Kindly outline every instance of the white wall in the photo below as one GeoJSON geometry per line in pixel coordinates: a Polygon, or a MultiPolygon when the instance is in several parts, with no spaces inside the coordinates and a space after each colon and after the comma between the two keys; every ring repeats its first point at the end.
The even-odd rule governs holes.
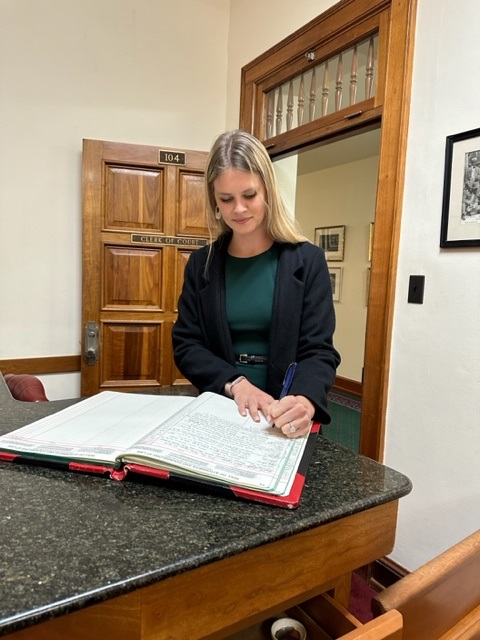
{"type": "MultiPolygon", "coordinates": [[[[81,330],[81,162],[82,138],[88,138],[206,150],[225,125],[229,3],[222,0],[183,0],[180,4],[166,0],[83,0],[76,2],[61,0],[0,0],[0,120],[3,129],[0,150],[0,327],[0,358],[12,358],[80,354],[81,330]]],[[[79,396],[79,374],[64,376],[42,376],[49,398],[79,396]]]]}

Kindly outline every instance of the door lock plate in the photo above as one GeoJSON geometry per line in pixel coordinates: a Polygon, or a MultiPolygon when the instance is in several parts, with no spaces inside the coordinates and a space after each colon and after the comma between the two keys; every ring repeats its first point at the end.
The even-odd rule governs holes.
{"type": "Polygon", "coordinates": [[[99,328],[97,323],[93,322],[87,322],[85,329],[85,343],[84,358],[87,365],[94,365],[98,362],[99,352],[99,328]]]}

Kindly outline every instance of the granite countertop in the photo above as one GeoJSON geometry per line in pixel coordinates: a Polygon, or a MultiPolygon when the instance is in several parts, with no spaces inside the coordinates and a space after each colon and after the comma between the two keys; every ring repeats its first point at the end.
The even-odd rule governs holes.
{"type": "MultiPolygon", "coordinates": [[[[406,495],[411,491],[411,482],[404,475],[319,436],[313,456],[300,506],[291,510],[186,489],[174,488],[167,482],[129,479],[121,482],[100,477],[28,465],[0,462],[0,635],[4,635],[154,583],[169,577],[406,495]]],[[[70,405],[79,399],[27,404],[14,400],[0,374],[0,434],[5,433],[70,405]]]]}

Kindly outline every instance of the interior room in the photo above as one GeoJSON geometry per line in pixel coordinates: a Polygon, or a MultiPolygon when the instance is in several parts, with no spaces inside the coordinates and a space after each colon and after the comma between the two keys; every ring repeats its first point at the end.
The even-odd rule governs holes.
{"type": "MultiPolygon", "coordinates": [[[[346,456],[363,451],[361,441],[362,420],[383,424],[377,460],[410,480],[413,488],[399,499],[392,549],[379,554],[389,575],[406,576],[480,529],[480,339],[477,326],[480,313],[480,243],[440,244],[445,203],[447,137],[480,130],[478,111],[480,90],[475,67],[464,62],[480,57],[480,5],[466,0],[412,0],[412,45],[403,65],[412,71],[403,92],[409,99],[401,104],[398,148],[406,150],[395,159],[401,185],[389,201],[394,228],[391,238],[375,228],[376,215],[385,213],[378,195],[391,178],[384,163],[390,140],[383,139],[379,118],[345,136],[332,134],[318,143],[300,142],[297,152],[270,149],[284,197],[308,238],[316,244],[326,229],[341,229],[342,255],[329,260],[337,322],[335,344],[342,355],[337,388],[331,389],[332,413],[340,412],[323,435],[348,449],[346,456]],[[368,351],[383,350],[382,367],[370,367],[365,381],[366,338],[373,315],[381,315],[386,335],[368,335],[368,351]],[[369,296],[373,269],[381,270],[389,284],[383,301],[369,296]],[[422,303],[408,301],[411,276],[424,276],[422,303]],[[364,382],[368,385],[367,407],[361,393],[364,382]],[[342,431],[342,409],[351,421],[342,431]],[[376,402],[375,414],[368,415],[370,401],[376,402]],[[389,265],[382,263],[383,252],[388,251],[389,265]]],[[[1,72],[0,119],[4,125],[0,159],[0,373],[34,373],[42,383],[49,401],[65,401],[81,397],[84,356],[82,215],[84,202],[83,140],[207,152],[220,132],[236,128],[248,117],[243,70],[270,51],[283,55],[280,43],[338,5],[334,0],[185,0],[178,4],[164,0],[45,0],[0,0],[0,64],[1,72]]],[[[340,0],[344,11],[356,10],[359,0],[340,0]]],[[[478,219],[473,219],[467,231],[478,239],[478,219]]],[[[230,557],[232,571],[242,571],[230,557]]],[[[395,86],[380,88],[395,95],[395,86]]]]}

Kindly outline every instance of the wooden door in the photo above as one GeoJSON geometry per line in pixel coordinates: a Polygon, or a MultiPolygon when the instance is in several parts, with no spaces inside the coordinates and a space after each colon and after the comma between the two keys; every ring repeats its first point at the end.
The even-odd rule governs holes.
{"type": "Polygon", "coordinates": [[[208,153],[200,151],[179,150],[84,139],[83,152],[83,282],[82,319],[83,335],[81,377],[81,394],[87,396],[108,388],[123,391],[186,383],[174,365],[171,343],[171,333],[177,310],[177,302],[183,281],[184,267],[192,250],[206,244],[208,236],[205,219],[204,196],[204,170],[208,153]]]}

